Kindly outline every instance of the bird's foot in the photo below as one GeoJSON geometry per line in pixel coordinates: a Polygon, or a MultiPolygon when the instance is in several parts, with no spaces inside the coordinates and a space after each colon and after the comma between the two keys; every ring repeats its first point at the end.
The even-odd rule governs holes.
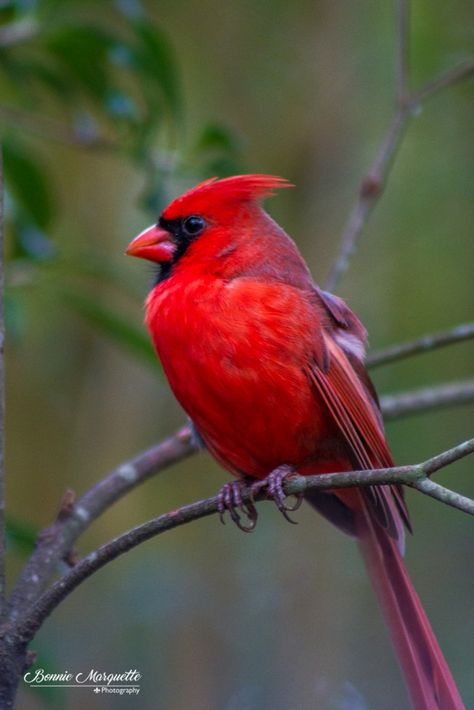
{"type": "Polygon", "coordinates": [[[224,515],[227,510],[232,520],[241,531],[251,532],[255,529],[258,517],[258,513],[254,503],[255,496],[265,491],[266,497],[274,501],[277,507],[287,521],[293,524],[297,524],[288,514],[299,509],[303,500],[303,494],[295,495],[295,502],[290,505],[287,501],[284,485],[284,481],[295,474],[295,469],[288,465],[283,465],[274,470],[264,479],[251,482],[247,479],[240,479],[224,484],[218,494],[218,510],[221,522],[225,524],[224,515]],[[250,490],[251,500],[244,501],[241,494],[244,489],[250,490]],[[246,516],[248,523],[242,523],[238,510],[246,516]]]}
{"type": "Polygon", "coordinates": [[[242,498],[242,489],[249,487],[245,479],[241,479],[224,484],[218,494],[218,510],[221,522],[225,525],[224,515],[227,510],[232,520],[241,531],[246,532],[252,532],[256,526],[258,515],[257,510],[252,500],[244,502],[242,498]],[[243,523],[239,514],[238,509],[246,516],[248,523],[243,523]]]}
{"type": "Polygon", "coordinates": [[[272,471],[265,479],[255,482],[251,485],[252,496],[261,492],[265,487],[267,490],[267,496],[273,500],[279,510],[287,521],[293,524],[298,524],[289,515],[289,513],[298,510],[303,500],[303,495],[295,495],[295,504],[289,505],[287,501],[287,497],[283,485],[285,480],[291,477],[295,474],[295,470],[292,466],[286,465],[282,465],[272,471]]]}

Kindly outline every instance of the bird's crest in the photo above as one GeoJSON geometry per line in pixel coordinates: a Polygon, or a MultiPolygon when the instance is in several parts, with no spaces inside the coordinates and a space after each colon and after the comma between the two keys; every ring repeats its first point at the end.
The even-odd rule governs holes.
{"type": "Polygon", "coordinates": [[[174,219],[181,216],[185,213],[189,214],[194,212],[198,213],[205,212],[207,207],[213,209],[217,206],[221,206],[244,202],[257,201],[273,195],[276,188],[294,187],[286,179],[276,176],[260,174],[250,174],[248,175],[239,175],[221,179],[211,178],[200,183],[177,198],[165,209],[162,216],[166,219],[174,219]]]}

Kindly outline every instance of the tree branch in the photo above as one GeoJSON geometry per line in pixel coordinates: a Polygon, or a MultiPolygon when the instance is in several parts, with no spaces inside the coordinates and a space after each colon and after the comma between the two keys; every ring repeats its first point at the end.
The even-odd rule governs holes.
{"type": "Polygon", "coordinates": [[[465,404],[474,401],[474,380],[466,380],[461,382],[445,383],[437,386],[429,387],[393,395],[385,395],[381,397],[381,407],[385,420],[394,420],[409,415],[456,404],[465,404]]]}
{"type": "Polygon", "coordinates": [[[474,60],[468,60],[437,78],[412,94],[408,94],[409,80],[408,46],[409,42],[408,22],[409,18],[409,8],[407,0],[398,0],[398,37],[396,77],[398,104],[375,159],[361,183],[358,196],[351,210],[342,234],[339,251],[325,284],[325,288],[330,291],[334,290],[349,266],[350,260],[356,248],[358,240],[373,209],[382,195],[395,157],[410,119],[422,103],[439,91],[469,77],[474,71],[474,60]]]}
{"type": "Polygon", "coordinates": [[[88,528],[97,517],[123,496],[152,476],[173,464],[184,459],[197,450],[187,425],[170,437],[121,464],[95,485],[74,503],[71,493],[65,495],[56,520],[51,526],[40,533],[35,551],[25,566],[16,583],[8,602],[8,610],[9,618],[14,621],[18,615],[24,614],[26,609],[38,598],[49,582],[61,560],[66,559],[79,536],[88,528]]]}
{"type": "Polygon", "coordinates": [[[458,325],[451,329],[436,333],[428,334],[416,340],[396,345],[370,353],[367,358],[366,363],[368,367],[373,368],[406,358],[414,355],[426,352],[448,345],[474,338],[474,323],[467,323],[458,325]]]}
{"type": "MultiPolygon", "coordinates": [[[[40,534],[37,547],[24,569],[16,584],[8,603],[9,618],[13,620],[37,599],[47,586],[61,560],[67,559],[75,542],[100,514],[128,492],[168,466],[186,458],[198,449],[187,426],[174,435],[120,465],[87,492],[75,503],[66,497],[55,522],[40,534]]],[[[450,383],[431,388],[421,389],[395,395],[386,395],[380,400],[385,419],[394,419],[410,414],[452,404],[474,401],[474,382],[450,383]]]]}
{"type": "MultiPolygon", "coordinates": [[[[216,513],[218,509],[218,495],[180,508],[134,528],[84,557],[78,564],[47,590],[17,627],[17,632],[23,643],[29,641],[44,621],[60,602],[87,578],[113,560],[147,540],[174,528],[216,513]]],[[[286,495],[303,494],[310,489],[328,490],[338,488],[403,483],[474,516],[474,501],[435,484],[431,487],[428,475],[474,452],[474,438],[458,446],[420,464],[368,471],[352,471],[341,473],[322,474],[313,476],[299,476],[289,479],[285,484],[286,495]]],[[[242,491],[242,498],[245,503],[252,499],[252,491],[248,488],[242,491]]],[[[256,497],[256,501],[263,499],[263,495],[256,497]]]]}
{"type": "Polygon", "coordinates": [[[389,174],[392,161],[400,144],[409,116],[407,109],[403,108],[396,112],[386,133],[375,159],[366,176],[362,181],[357,199],[353,206],[343,231],[339,252],[325,283],[325,289],[333,291],[348,268],[359,237],[367,221],[372,210],[383,192],[386,180],[389,174]]]}

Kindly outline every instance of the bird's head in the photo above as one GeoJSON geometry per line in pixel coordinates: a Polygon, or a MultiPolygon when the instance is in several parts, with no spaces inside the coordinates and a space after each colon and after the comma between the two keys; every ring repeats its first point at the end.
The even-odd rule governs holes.
{"type": "Polygon", "coordinates": [[[234,227],[237,216],[256,208],[263,198],[273,195],[276,188],[292,186],[284,178],[266,175],[241,175],[222,179],[212,178],[201,183],[174,200],[162,213],[157,224],[146,229],[131,242],[125,252],[129,255],[139,257],[158,263],[166,271],[183,256],[191,245],[205,236],[221,235],[234,227]]]}

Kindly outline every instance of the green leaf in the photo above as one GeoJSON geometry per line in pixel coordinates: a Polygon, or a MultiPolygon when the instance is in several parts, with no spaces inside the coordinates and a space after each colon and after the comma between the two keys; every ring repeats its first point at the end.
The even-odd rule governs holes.
{"type": "MultiPolygon", "coordinates": [[[[44,20],[53,18],[56,22],[60,13],[69,12],[69,17],[71,10],[70,5],[77,4],[77,0],[35,0],[36,8],[35,7],[36,13],[40,18],[44,20]]],[[[84,6],[85,2],[80,3],[84,6]]]]}
{"type": "Polygon", "coordinates": [[[10,192],[33,222],[42,229],[46,228],[50,223],[55,211],[47,177],[44,171],[32,156],[31,151],[18,142],[9,139],[4,142],[4,166],[6,183],[10,192]]]}
{"type": "Polygon", "coordinates": [[[30,91],[30,101],[35,98],[31,96],[31,86],[49,90],[55,97],[60,99],[62,103],[70,102],[74,95],[74,87],[71,83],[68,77],[64,75],[64,71],[46,63],[41,59],[33,59],[29,56],[27,62],[21,59],[16,61],[16,72],[23,77],[23,82],[25,90],[29,87],[30,91]]]}
{"type": "Polygon", "coordinates": [[[228,127],[216,123],[212,123],[204,127],[196,142],[194,150],[198,152],[215,151],[220,151],[228,153],[235,153],[240,149],[240,145],[236,136],[228,127]]]}
{"type": "Polygon", "coordinates": [[[16,7],[17,3],[13,0],[5,0],[5,2],[2,2],[0,6],[0,25],[7,25],[13,23],[16,19],[18,8],[16,7]]]}
{"type": "Polygon", "coordinates": [[[154,105],[153,94],[148,84],[150,79],[159,87],[174,118],[179,119],[182,112],[182,103],[178,71],[174,51],[165,33],[149,23],[139,20],[134,25],[135,33],[138,41],[132,54],[136,68],[140,70],[140,75],[142,79],[142,87],[152,106],[154,105]]]}
{"type": "Polygon", "coordinates": [[[19,550],[25,554],[29,554],[34,549],[39,530],[30,523],[9,515],[6,521],[6,531],[7,541],[15,545],[19,550]]]}
{"type": "Polygon", "coordinates": [[[203,178],[213,174],[223,177],[245,171],[241,162],[241,147],[239,138],[232,130],[222,124],[211,123],[204,128],[190,152],[188,160],[191,164],[200,166],[199,173],[203,178]]]}
{"type": "Polygon", "coordinates": [[[64,26],[48,37],[46,46],[53,55],[68,71],[89,95],[98,100],[102,100],[106,93],[109,85],[107,54],[114,41],[112,35],[94,26],[78,25],[80,26],[64,26]]]}
{"type": "Polygon", "coordinates": [[[154,371],[158,373],[157,359],[148,337],[144,331],[129,323],[121,316],[101,304],[97,303],[94,299],[85,294],[64,290],[61,294],[66,303],[102,333],[140,359],[146,364],[153,367],[154,371]]]}

